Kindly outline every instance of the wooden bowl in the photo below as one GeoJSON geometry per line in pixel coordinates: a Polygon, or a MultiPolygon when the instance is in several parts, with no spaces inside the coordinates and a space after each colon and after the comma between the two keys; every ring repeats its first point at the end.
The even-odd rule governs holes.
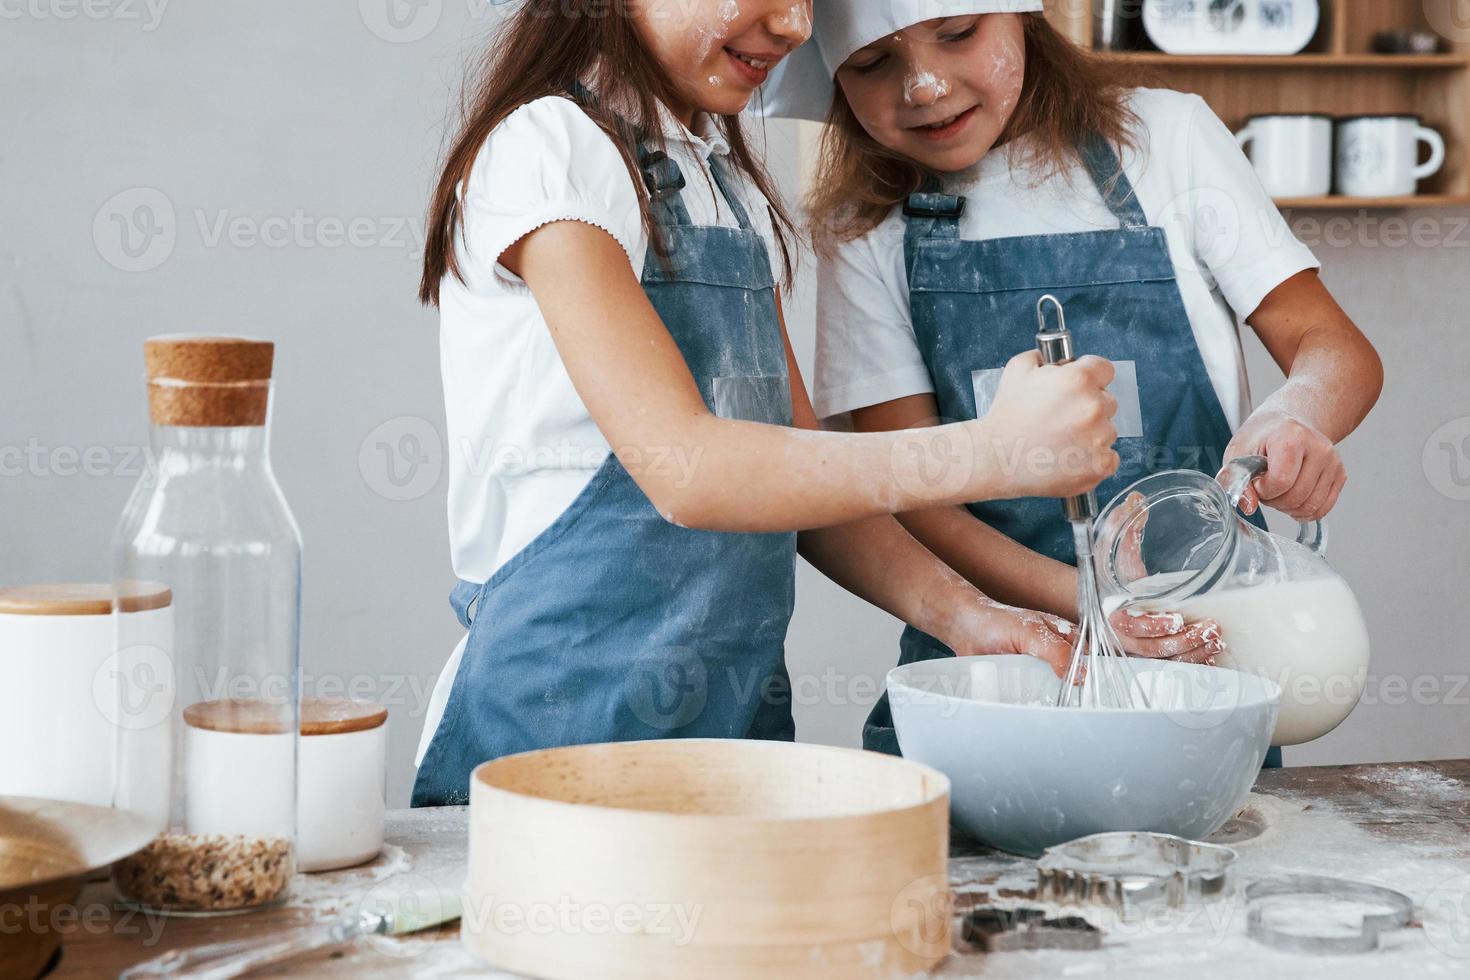
{"type": "Polygon", "coordinates": [[[73,907],[87,875],[142,848],[153,836],[153,830],[140,816],[120,810],[82,804],[23,797],[0,796],[0,924],[11,928],[0,928],[0,977],[22,980],[38,976],[56,954],[64,929],[75,924],[77,910],[73,907]]]}
{"type": "Polygon", "coordinates": [[[907,977],[938,965],[950,952],[951,915],[947,875],[949,780],[936,770],[898,758],[860,751],[789,743],[724,740],[670,740],[567,747],[506,757],[478,766],[471,779],[469,859],[461,937],[469,951],[499,968],[555,980],[579,978],[822,978],[907,977]]]}

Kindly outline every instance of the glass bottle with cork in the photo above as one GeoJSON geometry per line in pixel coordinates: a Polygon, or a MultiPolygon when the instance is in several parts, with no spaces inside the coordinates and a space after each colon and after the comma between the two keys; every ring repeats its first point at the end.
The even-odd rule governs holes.
{"type": "Polygon", "coordinates": [[[174,634],[171,652],[131,637],[126,619],[117,617],[119,700],[114,802],[153,819],[159,835],[145,850],[113,868],[114,883],[127,903],[182,915],[232,912],[284,901],[296,868],[295,845],[299,696],[300,534],[271,468],[268,435],[274,344],[243,337],[168,336],[149,339],[145,347],[154,467],[136,486],[120,519],[114,542],[116,580],[164,582],[173,594],[174,634]]]}

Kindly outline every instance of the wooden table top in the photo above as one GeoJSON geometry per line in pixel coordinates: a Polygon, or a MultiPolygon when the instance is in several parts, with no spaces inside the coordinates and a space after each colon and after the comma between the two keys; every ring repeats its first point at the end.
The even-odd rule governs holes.
{"type": "MultiPolygon", "coordinates": [[[[1244,903],[1239,896],[1202,906],[1183,921],[1112,922],[1101,951],[981,954],[957,938],[956,953],[936,973],[943,977],[999,977],[1126,972],[1131,980],[1146,978],[1270,976],[1378,977],[1470,976],[1470,760],[1425,763],[1290,769],[1264,771],[1235,830],[1252,838],[1229,842],[1239,853],[1235,876],[1240,883],[1287,872],[1325,874],[1383,885],[1404,892],[1416,902],[1416,922],[1408,929],[1387,935],[1378,951],[1349,957],[1281,953],[1246,937],[1244,903]]],[[[269,938],[299,926],[330,923],[375,888],[430,884],[456,891],[462,882],[467,830],[465,807],[390,812],[385,852],[371,865],[345,871],[299,876],[289,904],[251,914],[209,918],[151,918],[114,907],[114,895],[105,881],[88,885],[64,942],[62,959],[50,976],[62,980],[108,976],[167,950],[226,940],[269,938]]],[[[456,926],[400,939],[372,937],[342,951],[309,955],[261,976],[341,977],[510,976],[479,965],[460,945],[456,926]]],[[[960,914],[979,904],[1024,904],[1034,880],[1034,863],[957,840],[949,869],[960,914]]]]}

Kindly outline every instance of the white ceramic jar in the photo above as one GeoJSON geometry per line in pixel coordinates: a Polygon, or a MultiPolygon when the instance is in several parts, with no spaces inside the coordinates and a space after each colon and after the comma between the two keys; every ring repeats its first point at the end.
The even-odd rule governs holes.
{"type": "Polygon", "coordinates": [[[273,840],[292,838],[295,819],[293,786],[289,777],[296,763],[296,737],[270,703],[242,699],[200,702],[183,709],[183,740],[184,774],[189,790],[184,802],[183,832],[193,835],[226,835],[273,840]]]}
{"type": "MultiPolygon", "coordinates": [[[[144,657],[116,657],[112,585],[72,583],[24,586],[0,589],[0,744],[14,750],[0,751],[0,794],[38,797],[103,806],[123,805],[156,820],[168,807],[167,783],[119,785],[115,759],[119,726],[145,724],[146,720],[131,717],[127,705],[120,703],[119,673],[142,666],[144,657]]],[[[161,585],[138,583],[125,588],[118,608],[136,642],[166,656],[172,648],[173,616],[171,592],[161,585]]],[[[156,751],[169,752],[166,725],[156,751]]]]}
{"type": "Polygon", "coordinates": [[[310,872],[346,868],[373,860],[382,849],[385,801],[387,708],[368,702],[306,697],[301,703],[301,736],[299,750],[297,857],[299,870],[310,872]]]}

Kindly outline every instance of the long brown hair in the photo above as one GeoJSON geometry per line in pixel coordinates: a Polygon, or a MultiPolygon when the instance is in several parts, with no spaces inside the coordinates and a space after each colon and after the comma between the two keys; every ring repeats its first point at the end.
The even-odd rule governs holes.
{"type": "MultiPolygon", "coordinates": [[[[1024,14],[1025,69],[1021,97],[997,145],[1026,134],[1026,161],[1042,175],[1065,171],[1078,157],[1079,142],[1090,134],[1098,134],[1119,149],[1136,146],[1136,117],[1125,102],[1128,89],[1139,82],[1136,75],[1072,44],[1040,14],[1024,14]]],[[[937,175],[909,158],[881,145],[862,128],[839,85],[821,142],[816,176],[806,204],[817,249],[828,252],[837,245],[857,238],[876,228],[899,204],[937,175]]]]}
{"type": "MultiPolygon", "coordinates": [[[[624,0],[524,0],[498,31],[474,67],[460,103],[461,124],[446,155],[429,206],[419,298],[422,303],[438,305],[441,281],[451,273],[463,283],[455,242],[464,230],[458,190],[469,176],[481,147],[495,128],[520,106],[544,96],[565,95],[585,80],[595,77],[599,100],[580,100],[581,108],[616,144],[638,195],[644,228],[652,243],[659,240],[650,197],[636,155],[639,140],[656,150],[665,148],[658,121],[660,104],[676,102],[674,85],[638,37],[624,0]]],[[[786,236],[795,234],[793,223],[766,169],[751,149],[737,115],[718,116],[718,126],[731,147],[730,158],[767,200],[782,257],[785,283],[791,282],[794,264],[786,236]]]]}

